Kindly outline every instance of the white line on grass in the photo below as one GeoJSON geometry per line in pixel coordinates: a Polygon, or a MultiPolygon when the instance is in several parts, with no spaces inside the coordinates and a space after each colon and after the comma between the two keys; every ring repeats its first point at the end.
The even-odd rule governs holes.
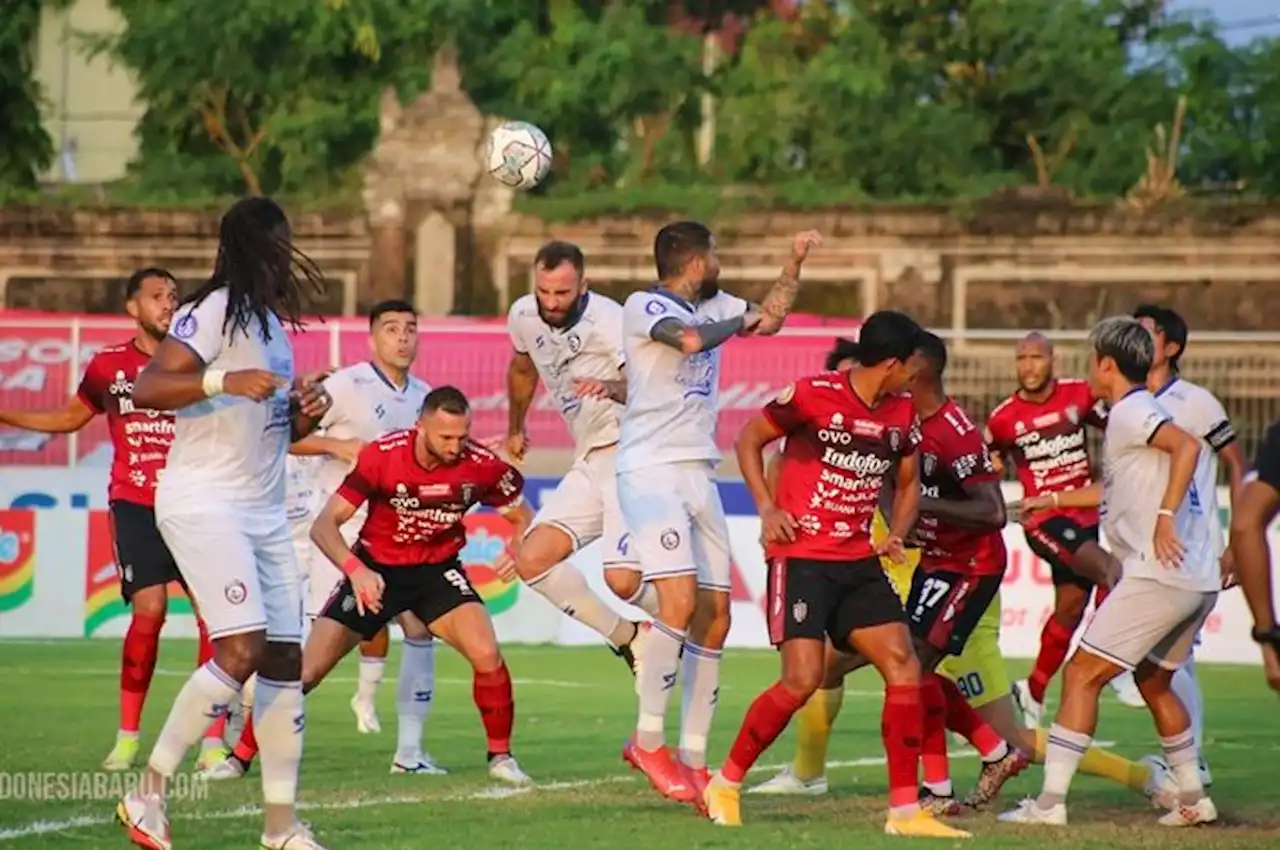
{"type": "MultiPolygon", "coordinates": [[[[527,787],[493,786],[473,792],[439,796],[417,795],[389,796],[314,803],[298,803],[299,811],[318,811],[349,810],[429,803],[502,800],[537,793],[579,790],[597,785],[627,783],[637,779],[633,774],[588,780],[553,782],[527,787]]],[[[0,828],[0,842],[12,841],[33,836],[64,832],[115,823],[114,816],[82,815],[58,821],[43,820],[16,827],[0,828]]],[[[242,806],[234,809],[186,814],[179,817],[180,822],[197,821],[228,820],[259,815],[262,809],[254,806],[242,806]]],[[[827,762],[827,770],[883,766],[887,762],[884,756],[827,762]]],[[[951,758],[972,758],[978,754],[971,748],[951,752],[951,758]]],[[[751,773],[779,770],[786,764],[755,765],[751,773]]],[[[1115,742],[1099,741],[1092,745],[1101,748],[1112,748],[1115,742]]]]}

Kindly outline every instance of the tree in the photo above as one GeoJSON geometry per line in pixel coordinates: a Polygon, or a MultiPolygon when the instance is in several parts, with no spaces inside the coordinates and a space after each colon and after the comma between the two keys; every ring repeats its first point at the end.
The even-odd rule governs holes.
{"type": "Polygon", "coordinates": [[[0,16],[0,197],[13,190],[24,191],[38,187],[38,175],[53,162],[54,146],[42,124],[40,107],[41,91],[34,74],[33,51],[39,27],[42,3],[38,0],[9,0],[0,16]]]}
{"type": "Polygon", "coordinates": [[[243,0],[232,7],[200,0],[111,0],[127,24],[119,34],[86,34],[88,44],[133,71],[139,82],[139,98],[148,106],[138,129],[140,151],[132,170],[136,178],[153,192],[167,186],[175,195],[259,193],[321,193],[342,183],[350,166],[368,152],[376,136],[378,95],[386,84],[423,88],[431,57],[448,32],[439,23],[463,19],[476,4],[453,0],[243,0]]]}

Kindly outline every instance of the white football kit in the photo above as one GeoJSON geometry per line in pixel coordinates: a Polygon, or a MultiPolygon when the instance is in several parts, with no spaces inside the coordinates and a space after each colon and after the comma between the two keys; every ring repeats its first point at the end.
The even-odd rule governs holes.
{"type": "Polygon", "coordinates": [[[1170,455],[1149,445],[1158,430],[1174,419],[1146,389],[1136,388],[1111,408],[1103,443],[1104,497],[1101,514],[1106,541],[1122,568],[1121,579],[1102,603],[1082,638],[1080,646],[1130,671],[1146,658],[1168,669],[1177,669],[1188,659],[1195,636],[1214,606],[1220,584],[1219,558],[1223,547],[1211,453],[1202,448],[1188,493],[1174,513],[1173,524],[1186,552],[1179,568],[1165,567],[1155,555],[1153,541],[1159,506],[1169,479],[1170,455]]]}
{"type": "Polygon", "coordinates": [[[263,369],[278,375],[286,385],[263,403],[223,393],[177,411],[175,440],[156,490],[156,524],[175,559],[213,639],[265,629],[269,641],[301,642],[302,612],[300,578],[285,508],[287,451],[290,443],[289,387],[295,378],[292,345],[279,319],[272,315],[266,328],[270,339],[263,340],[261,322],[251,318],[247,331],[230,332],[226,324],[227,290],[217,289],[198,304],[185,304],[175,313],[168,335],[190,348],[208,368],[223,370],[263,369]]]}
{"type": "Polygon", "coordinates": [[[310,539],[310,532],[316,509],[316,493],[314,483],[314,458],[289,454],[286,459],[286,492],[285,507],[290,526],[290,533],[301,576],[305,579],[311,574],[311,563],[314,558],[322,557],[310,539]]]}
{"type": "Polygon", "coordinates": [[[581,317],[569,328],[553,328],[540,318],[535,295],[524,295],[513,304],[508,314],[508,331],[514,350],[531,358],[553,404],[559,410],[574,438],[576,459],[552,494],[546,496],[531,527],[546,524],[558,528],[570,538],[574,552],[603,537],[602,553],[605,569],[633,565],[625,544],[626,527],[618,505],[615,460],[621,405],[609,399],[579,398],[574,389],[574,379],[615,381],[623,379],[623,308],[616,302],[599,294],[589,293],[581,317]]]}
{"type": "MultiPolygon", "coordinates": [[[[333,401],[315,432],[334,439],[356,439],[367,444],[392,431],[410,429],[416,424],[423,401],[430,388],[425,382],[409,375],[404,387],[398,387],[372,363],[362,362],[338,370],[325,380],[324,386],[333,401]]],[[[336,586],[344,580],[341,571],[319,552],[315,551],[309,561],[307,615],[314,618],[320,614],[336,586]]],[[[319,510],[351,471],[352,465],[327,455],[312,458],[315,511],[319,510]]],[[[354,545],[367,513],[367,505],[362,505],[341,530],[348,547],[354,545]]],[[[307,534],[307,545],[314,547],[307,534]]]]}
{"type": "Polygon", "coordinates": [[[616,462],[619,502],[629,533],[628,542],[647,579],[696,574],[700,587],[728,592],[731,588],[731,565],[728,526],[715,479],[715,468],[721,456],[715,444],[721,352],[719,348],[688,355],[650,337],[656,323],[673,317],[690,326],[727,320],[746,313],[748,303],[723,291],[709,299],[692,304],[658,288],[633,293],[624,304],[623,334],[627,373],[627,400],[621,421],[618,453],[616,462]]]}

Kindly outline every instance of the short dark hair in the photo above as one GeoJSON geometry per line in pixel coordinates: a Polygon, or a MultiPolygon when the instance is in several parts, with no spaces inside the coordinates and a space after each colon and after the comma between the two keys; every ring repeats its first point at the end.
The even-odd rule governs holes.
{"type": "Polygon", "coordinates": [[[456,387],[450,386],[441,386],[431,390],[425,397],[419,415],[426,415],[437,411],[441,411],[454,415],[464,415],[470,412],[470,405],[464,393],[456,387]]]}
{"type": "Polygon", "coordinates": [[[884,310],[875,312],[865,320],[859,331],[859,337],[853,348],[853,356],[860,365],[869,367],[893,359],[905,362],[917,348],[917,341],[923,330],[912,318],[898,311],[884,310]]]}
{"type": "Polygon", "coordinates": [[[1164,336],[1167,343],[1171,342],[1178,346],[1177,354],[1169,359],[1171,367],[1176,371],[1178,367],[1178,361],[1185,351],[1189,333],[1187,324],[1181,315],[1171,308],[1148,303],[1138,305],[1133,312],[1134,319],[1149,319],[1164,336]]]}
{"type": "Polygon", "coordinates": [[[1113,360],[1121,374],[1131,383],[1137,385],[1145,384],[1154,359],[1154,342],[1150,333],[1134,318],[1127,316],[1113,316],[1098,323],[1091,331],[1088,338],[1089,345],[1098,360],[1109,358],[1113,360]]]}
{"type": "Polygon", "coordinates": [[[379,318],[388,313],[408,313],[417,316],[417,312],[414,306],[405,300],[395,299],[380,301],[371,308],[369,315],[369,322],[371,330],[379,318]]]}
{"type": "Polygon", "coordinates": [[[585,257],[580,247],[575,244],[565,241],[553,240],[540,247],[534,257],[534,267],[546,270],[552,270],[567,262],[573,267],[579,277],[583,276],[585,269],[585,257]]]}
{"type": "Polygon", "coordinates": [[[125,300],[132,300],[140,291],[144,280],[153,277],[164,278],[177,285],[177,281],[173,274],[164,268],[156,267],[147,267],[135,271],[128,279],[125,289],[125,300]]]}
{"type": "Polygon", "coordinates": [[[944,374],[948,360],[948,354],[945,342],[938,335],[926,330],[921,330],[918,335],[916,346],[916,351],[928,364],[935,377],[940,377],[944,374]]]}
{"type": "Polygon", "coordinates": [[[838,369],[841,362],[848,359],[856,358],[857,345],[855,341],[845,338],[837,338],[831,351],[827,354],[824,367],[825,371],[833,371],[838,369]]]}
{"type": "Polygon", "coordinates": [[[678,276],[695,255],[710,253],[713,235],[709,228],[698,222],[685,220],[671,223],[661,228],[656,235],[654,243],[654,259],[658,278],[665,281],[678,276]]]}

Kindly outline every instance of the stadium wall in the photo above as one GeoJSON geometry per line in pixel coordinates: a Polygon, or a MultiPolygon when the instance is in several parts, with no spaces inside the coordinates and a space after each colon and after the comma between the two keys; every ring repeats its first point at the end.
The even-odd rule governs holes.
{"type": "MultiPolygon", "coordinates": [[[[127,612],[120,600],[106,508],[107,470],[100,468],[9,467],[0,478],[0,638],[104,638],[121,636],[127,624],[127,612]]],[[[502,641],[516,643],[593,644],[598,636],[566,617],[521,584],[506,585],[496,579],[491,566],[508,539],[506,523],[494,514],[477,513],[467,517],[471,537],[462,556],[472,580],[490,608],[502,641]]],[[[759,649],[768,646],[764,611],[765,569],[758,541],[759,523],[743,484],[735,481],[719,485],[729,518],[733,558],[733,625],[729,645],[759,649]]],[[[1053,594],[1048,568],[1027,549],[1021,529],[1012,525],[1004,531],[1011,556],[1002,591],[1003,607],[1002,649],[1009,658],[1032,658],[1038,647],[1040,628],[1051,610],[1053,594]]],[[[1248,635],[1252,621],[1240,590],[1224,592],[1207,625],[1198,658],[1208,662],[1258,664],[1260,655],[1248,635]]],[[[166,632],[170,636],[196,636],[189,605],[177,586],[171,589],[175,614],[166,632]]],[[[605,599],[612,599],[603,581],[597,544],[576,554],[574,561],[605,599]]],[[[556,478],[530,478],[526,492],[535,506],[558,483],[556,478]]],[[[1005,484],[1005,496],[1011,500],[1021,496],[1017,484],[1005,484]]],[[[1280,551],[1280,525],[1270,531],[1273,551],[1280,551]]],[[[640,613],[619,602],[617,608],[638,617],[640,613]]],[[[1220,503],[1226,505],[1226,489],[1219,493],[1220,503]]]]}

